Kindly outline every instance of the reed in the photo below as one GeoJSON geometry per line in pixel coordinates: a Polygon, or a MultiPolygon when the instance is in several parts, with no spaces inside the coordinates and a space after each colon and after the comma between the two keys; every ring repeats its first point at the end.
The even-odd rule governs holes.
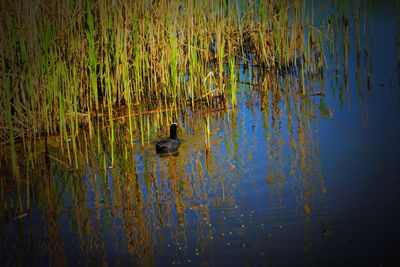
{"type": "Polygon", "coordinates": [[[10,80],[6,78],[4,86],[5,87],[6,105],[6,113],[9,132],[10,140],[10,152],[11,156],[12,174],[15,180],[16,187],[17,191],[17,204],[18,210],[21,214],[22,210],[22,200],[20,187],[21,181],[19,168],[17,160],[17,156],[16,151],[13,130],[12,118],[11,103],[11,98],[10,93],[11,87],[10,80]]]}
{"type": "MultiPolygon", "coordinates": [[[[320,62],[311,62],[312,53],[307,51],[304,42],[308,37],[305,29],[305,2],[297,1],[293,4],[289,1],[227,1],[149,1],[139,2],[79,1],[57,0],[52,2],[51,10],[42,5],[40,1],[6,1],[1,5],[1,41],[2,79],[10,79],[11,84],[17,84],[10,96],[15,111],[12,115],[13,126],[18,128],[20,135],[36,136],[54,134],[71,135],[73,129],[78,130],[79,113],[87,114],[86,126],[91,128],[97,116],[106,111],[106,120],[112,121],[113,110],[120,105],[126,105],[129,112],[133,112],[133,104],[149,106],[155,103],[185,107],[188,102],[193,106],[196,99],[210,93],[210,80],[218,89],[218,93],[223,95],[227,77],[231,77],[228,86],[232,89],[232,99],[234,103],[236,66],[245,58],[252,58],[255,64],[259,63],[267,69],[283,66],[305,57],[303,67],[309,63],[320,64],[320,62]],[[206,79],[210,72],[218,74],[216,80],[206,79]],[[16,120],[21,121],[21,125],[17,125],[16,120]]],[[[317,50],[321,45],[319,41],[312,49],[317,50]]],[[[2,143],[11,138],[2,136],[2,143]]],[[[131,120],[130,133],[134,129],[131,120]]],[[[6,98],[1,98],[2,106],[6,98]]]]}
{"type": "MultiPolygon", "coordinates": [[[[73,170],[80,166],[79,146],[87,148],[86,142],[93,142],[99,155],[104,149],[99,132],[106,128],[111,166],[115,160],[118,121],[128,119],[127,127],[131,146],[138,140],[143,145],[150,144],[150,136],[163,125],[177,119],[180,111],[201,112],[201,105],[214,105],[213,97],[230,98],[232,108],[236,106],[237,85],[242,65],[252,66],[263,74],[277,75],[282,70],[292,67],[301,72],[302,94],[307,95],[307,74],[322,68],[325,58],[325,42],[330,32],[325,27],[313,26],[314,19],[308,20],[309,12],[305,1],[213,1],[209,0],[187,1],[108,1],[104,0],[88,1],[54,0],[46,7],[41,1],[5,0],[0,3],[0,82],[4,88],[0,102],[0,144],[9,144],[12,151],[16,141],[23,140],[27,164],[34,166],[32,153],[40,136],[59,135],[62,153],[66,158],[63,162],[73,170]],[[83,132],[85,141],[77,139],[83,132]]],[[[280,96],[282,90],[265,78],[260,78],[263,90],[273,89],[272,93],[280,96]]],[[[18,164],[16,157],[11,161],[18,164]]]]}

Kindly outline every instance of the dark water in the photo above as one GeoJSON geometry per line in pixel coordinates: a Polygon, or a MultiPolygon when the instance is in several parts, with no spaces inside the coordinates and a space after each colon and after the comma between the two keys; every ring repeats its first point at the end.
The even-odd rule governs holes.
{"type": "MultiPolygon", "coordinates": [[[[398,4],[394,1],[373,1],[367,9],[366,38],[360,37],[361,54],[358,59],[353,17],[350,13],[350,49],[347,82],[343,63],[336,66],[331,59],[327,59],[328,68],[323,79],[309,80],[315,91],[326,93],[301,99],[293,91],[288,81],[297,77],[283,77],[281,82],[283,93],[279,99],[268,93],[257,93],[257,86],[250,91],[248,85],[243,85],[238,94],[238,107],[234,109],[180,117],[180,137],[183,142],[178,156],[157,157],[152,140],[145,146],[140,145],[140,136],[135,137],[138,145],[134,148],[127,145],[126,135],[117,136],[116,159],[112,164],[107,150],[81,157],[91,162],[78,172],[70,172],[56,160],[40,161],[31,175],[40,179],[31,181],[32,208],[26,216],[1,220],[1,265],[116,265],[167,266],[171,265],[284,266],[304,265],[309,266],[400,266],[398,254],[400,235],[399,227],[400,187],[400,97],[398,64],[399,50],[398,40],[399,34],[398,4]]],[[[107,147],[107,142],[100,138],[93,141],[93,146],[107,147]]],[[[243,80],[249,79],[244,71],[241,75],[243,80]]]]}

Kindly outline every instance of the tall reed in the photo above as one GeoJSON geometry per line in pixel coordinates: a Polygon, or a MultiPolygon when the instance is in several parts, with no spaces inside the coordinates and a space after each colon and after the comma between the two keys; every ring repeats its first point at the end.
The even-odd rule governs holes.
{"type": "MultiPolygon", "coordinates": [[[[237,84],[241,65],[246,64],[258,67],[262,73],[278,73],[291,66],[300,70],[303,96],[307,91],[305,81],[308,73],[316,71],[324,62],[324,36],[325,28],[311,25],[315,21],[306,19],[309,13],[305,1],[214,1],[210,0],[188,1],[109,1],[105,0],[89,1],[55,0],[46,6],[40,1],[6,0],[1,3],[0,14],[0,83],[12,85],[0,99],[0,142],[8,145],[24,139],[24,149],[29,152],[35,148],[36,140],[41,136],[60,135],[63,154],[67,157],[66,164],[71,168],[79,168],[78,146],[82,145],[77,138],[82,132],[82,128],[88,128],[88,139],[94,138],[99,152],[103,151],[102,140],[97,133],[103,128],[107,129],[107,144],[110,148],[111,166],[115,159],[116,127],[119,117],[127,118],[130,143],[133,147],[138,135],[140,143],[148,145],[150,135],[167,121],[177,120],[179,110],[196,110],[198,105],[212,105],[212,97],[224,97],[229,94],[232,106],[236,105],[237,84]],[[151,118],[140,115],[155,111],[157,116],[151,118]]],[[[271,86],[276,94],[282,94],[276,86],[271,86]]]]}

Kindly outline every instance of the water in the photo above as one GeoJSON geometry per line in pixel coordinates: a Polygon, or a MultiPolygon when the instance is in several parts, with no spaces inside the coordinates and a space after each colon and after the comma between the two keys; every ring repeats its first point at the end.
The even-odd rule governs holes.
{"type": "MultiPolygon", "coordinates": [[[[135,137],[137,146],[131,148],[122,123],[116,144],[115,161],[111,163],[109,146],[104,135],[90,141],[87,148],[82,148],[82,162],[91,162],[77,171],[68,171],[65,165],[54,159],[60,157],[59,146],[49,141],[51,159],[39,158],[35,169],[31,171],[31,210],[21,217],[6,215],[1,222],[1,264],[42,265],[66,264],[75,265],[225,265],[229,266],[258,265],[286,266],[303,265],[329,266],[350,265],[376,266],[399,263],[397,255],[399,232],[399,199],[400,105],[399,74],[396,68],[399,48],[396,44],[399,28],[395,1],[372,2],[368,8],[367,39],[361,41],[360,48],[368,47],[368,57],[361,55],[361,64],[357,65],[357,51],[354,28],[350,28],[350,45],[348,83],[347,89],[343,65],[336,66],[328,59],[328,69],[323,80],[309,78],[309,84],[315,84],[315,92],[325,91],[324,97],[319,95],[301,99],[290,84],[296,77],[281,77],[282,97],[278,99],[270,93],[257,93],[257,85],[251,90],[244,84],[238,94],[238,108],[225,111],[217,111],[179,117],[181,128],[178,134],[183,141],[178,156],[157,157],[152,140],[145,146],[140,145],[140,136],[135,137]],[[372,72],[371,88],[367,88],[367,75],[372,72]],[[99,145],[104,151],[96,152],[99,145]]],[[[14,195],[11,191],[1,192],[7,197],[14,195]]],[[[246,74],[242,73],[242,79],[246,80],[246,74]]]]}

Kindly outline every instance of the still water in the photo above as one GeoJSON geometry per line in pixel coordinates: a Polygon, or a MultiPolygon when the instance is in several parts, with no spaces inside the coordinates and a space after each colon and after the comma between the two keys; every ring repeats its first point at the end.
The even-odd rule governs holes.
{"type": "MultiPolygon", "coordinates": [[[[78,171],[70,171],[58,160],[60,148],[56,137],[49,140],[51,158],[39,157],[31,171],[30,194],[32,209],[23,216],[4,216],[1,222],[1,265],[78,265],[167,266],[171,265],[284,266],[341,266],[352,265],[375,266],[400,263],[397,255],[399,246],[400,168],[400,99],[398,63],[399,51],[398,39],[399,33],[398,7],[395,1],[373,1],[367,11],[366,36],[359,45],[362,52],[358,57],[352,14],[350,21],[350,47],[346,79],[344,63],[337,66],[327,58],[328,66],[323,78],[310,76],[308,85],[315,87],[307,98],[300,96],[293,86],[296,75],[284,74],[279,82],[283,93],[278,97],[255,83],[245,69],[241,69],[241,83],[236,108],[203,112],[180,113],[178,137],[183,141],[177,156],[160,157],[155,153],[154,142],[168,130],[168,125],[142,144],[142,136],[135,136],[135,147],[129,146],[129,136],[124,131],[127,122],[119,124],[114,163],[110,160],[106,134],[93,138],[77,157],[87,164],[78,171]],[[98,146],[105,148],[102,152],[94,152],[98,146]]],[[[7,196],[12,197],[13,192],[1,192],[7,196]]]]}

